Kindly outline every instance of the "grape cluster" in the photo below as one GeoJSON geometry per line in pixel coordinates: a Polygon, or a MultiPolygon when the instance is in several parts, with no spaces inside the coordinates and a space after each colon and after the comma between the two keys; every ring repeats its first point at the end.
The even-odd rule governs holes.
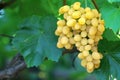
{"type": "Polygon", "coordinates": [[[100,39],[102,39],[102,35],[105,29],[104,26],[104,22],[105,21],[101,20],[101,16],[96,9],[91,9],[88,7],[84,8],[80,7],[81,3],[79,2],[75,2],[74,4],[70,6],[66,5],[61,7],[59,10],[59,14],[63,15],[64,19],[62,20],[58,20],[57,22],[57,26],[58,26],[55,32],[56,35],[59,36],[57,44],[57,47],[60,48],[72,49],[74,46],[81,52],[78,54],[78,58],[81,59],[81,65],[87,69],[87,72],[91,73],[92,71],[93,73],[94,69],[99,68],[100,64],[100,59],[102,59],[102,54],[98,52],[97,45],[100,39]]]}

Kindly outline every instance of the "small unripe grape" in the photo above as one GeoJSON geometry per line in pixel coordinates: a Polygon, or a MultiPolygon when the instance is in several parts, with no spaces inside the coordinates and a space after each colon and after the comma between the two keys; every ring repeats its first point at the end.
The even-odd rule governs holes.
{"type": "Polygon", "coordinates": [[[77,47],[81,46],[81,43],[80,42],[76,42],[75,45],[77,47]]]}
{"type": "Polygon", "coordinates": [[[89,50],[87,51],[91,50],[91,45],[86,45],[85,48],[85,50],[89,50]]]}
{"type": "Polygon", "coordinates": [[[62,30],[63,34],[68,34],[70,32],[70,28],[66,26],[65,27],[64,26],[62,30]]]}
{"type": "Polygon", "coordinates": [[[75,42],[74,38],[71,37],[69,40],[69,41],[71,44],[75,44],[75,42]]]}
{"type": "Polygon", "coordinates": [[[72,45],[69,43],[68,42],[65,46],[66,49],[72,49],[72,45]]]}
{"type": "Polygon", "coordinates": [[[99,53],[97,52],[93,52],[92,55],[93,59],[100,59],[101,57],[99,53]]]}
{"type": "Polygon", "coordinates": [[[88,39],[88,43],[90,44],[93,44],[94,42],[94,40],[92,39],[88,39]]]}
{"type": "Polygon", "coordinates": [[[76,41],[80,41],[81,40],[81,36],[78,34],[77,33],[74,37],[75,42],[76,41]]]}
{"type": "Polygon", "coordinates": [[[79,46],[78,50],[80,51],[84,51],[84,46],[79,46]]]}
{"type": "Polygon", "coordinates": [[[100,59],[94,59],[93,62],[95,64],[100,64],[100,59]]]}
{"type": "Polygon", "coordinates": [[[102,25],[99,25],[98,27],[98,31],[103,32],[105,29],[106,28],[102,25]]]}
{"type": "Polygon", "coordinates": [[[60,26],[64,26],[65,24],[65,20],[59,20],[58,22],[57,20],[57,25],[60,26]]]}
{"type": "Polygon", "coordinates": [[[81,17],[78,21],[78,22],[80,25],[84,25],[86,20],[84,20],[86,19],[81,17]]]}
{"type": "Polygon", "coordinates": [[[89,69],[89,70],[94,68],[94,66],[93,62],[88,62],[87,65],[87,69],[89,69]]]}
{"type": "Polygon", "coordinates": [[[81,43],[82,45],[86,45],[88,42],[86,38],[82,38],[84,39],[81,39],[81,43]]]}
{"type": "Polygon", "coordinates": [[[82,52],[83,56],[86,57],[89,55],[89,51],[86,51],[86,50],[82,52]]]}
{"type": "Polygon", "coordinates": [[[92,56],[90,55],[89,54],[86,58],[87,61],[89,62],[93,60],[92,56]]]}
{"type": "Polygon", "coordinates": [[[80,11],[74,11],[72,14],[72,18],[77,19],[79,18],[81,14],[80,11]]]}
{"type": "Polygon", "coordinates": [[[62,42],[60,43],[64,45],[68,43],[68,38],[66,36],[62,36],[64,37],[61,37],[60,41],[62,42]]]}
{"type": "Polygon", "coordinates": [[[82,53],[79,53],[78,56],[79,59],[84,59],[84,57],[82,53]]]}
{"type": "Polygon", "coordinates": [[[63,48],[64,46],[59,42],[57,42],[57,47],[59,48],[63,48]]]}
{"type": "Polygon", "coordinates": [[[97,28],[95,27],[91,27],[89,30],[89,35],[95,35],[97,31],[97,28]]]}
{"type": "Polygon", "coordinates": [[[71,19],[67,21],[67,26],[71,26],[71,27],[75,25],[76,24],[76,20],[75,19],[71,19]]]}
{"type": "Polygon", "coordinates": [[[87,36],[87,32],[86,31],[82,31],[81,33],[81,37],[86,37],[87,36]]]}
{"type": "Polygon", "coordinates": [[[89,12],[86,12],[86,17],[87,19],[91,19],[95,16],[94,15],[91,11],[87,11],[89,12]]]}
{"type": "Polygon", "coordinates": [[[95,18],[94,17],[91,21],[92,26],[96,26],[94,27],[98,26],[98,20],[95,18]]]}
{"type": "Polygon", "coordinates": [[[81,66],[86,67],[87,63],[88,62],[84,59],[82,60],[81,61],[81,66]]]}
{"type": "Polygon", "coordinates": [[[66,5],[62,7],[59,9],[59,14],[62,14],[68,12],[70,8],[68,5],[66,5]]]}
{"type": "Polygon", "coordinates": [[[72,7],[73,7],[74,10],[79,10],[80,8],[80,4],[81,6],[80,2],[75,2],[72,7]]]}

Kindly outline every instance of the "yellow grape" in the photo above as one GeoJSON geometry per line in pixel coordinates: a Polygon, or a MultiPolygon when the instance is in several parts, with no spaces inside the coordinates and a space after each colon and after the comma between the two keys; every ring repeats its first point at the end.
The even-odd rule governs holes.
{"type": "Polygon", "coordinates": [[[68,43],[68,38],[66,36],[62,36],[60,41],[62,42],[60,43],[64,45],[68,43]]]}
{"type": "Polygon", "coordinates": [[[98,27],[98,31],[103,32],[105,29],[103,25],[99,25],[98,27]]]}
{"type": "Polygon", "coordinates": [[[66,49],[72,49],[72,45],[69,43],[68,42],[65,46],[66,49]]]}
{"type": "Polygon", "coordinates": [[[80,25],[84,25],[86,20],[84,20],[86,19],[81,17],[78,21],[78,22],[80,25]]]}
{"type": "Polygon", "coordinates": [[[86,59],[88,62],[92,61],[93,59],[91,55],[91,54],[87,56],[86,59]]]}
{"type": "Polygon", "coordinates": [[[59,48],[63,48],[64,47],[63,44],[62,44],[59,42],[57,42],[57,47],[59,48]]]}
{"type": "Polygon", "coordinates": [[[79,46],[78,49],[80,51],[84,51],[84,46],[79,46]]]}
{"type": "Polygon", "coordinates": [[[87,63],[88,62],[84,59],[82,60],[81,61],[81,65],[84,67],[86,67],[87,63]]]}
{"type": "Polygon", "coordinates": [[[82,45],[86,45],[88,42],[87,38],[83,38],[82,40],[81,38],[81,43],[82,45]]]}
{"type": "Polygon", "coordinates": [[[63,27],[62,32],[64,34],[68,34],[70,32],[70,28],[68,26],[64,26],[66,27],[63,27]]]}
{"type": "Polygon", "coordinates": [[[66,22],[64,21],[66,20],[59,20],[58,22],[57,20],[57,25],[60,26],[64,26],[66,22]]]}
{"type": "Polygon", "coordinates": [[[67,22],[67,26],[71,26],[71,27],[75,25],[76,24],[76,20],[74,19],[69,19],[67,22]]]}
{"type": "Polygon", "coordinates": [[[97,27],[98,25],[98,20],[95,18],[94,17],[91,21],[92,26],[97,27]]]}
{"type": "Polygon", "coordinates": [[[81,27],[77,22],[74,27],[74,30],[79,30],[81,27]]]}
{"type": "Polygon", "coordinates": [[[89,73],[92,73],[94,71],[94,67],[93,69],[87,69],[88,74],[89,73]]]}
{"type": "Polygon", "coordinates": [[[74,11],[72,14],[72,18],[77,19],[79,18],[81,14],[80,11],[74,11]]]}
{"type": "Polygon", "coordinates": [[[81,33],[81,37],[86,37],[87,36],[87,32],[86,31],[82,31],[81,33]]]}
{"type": "Polygon", "coordinates": [[[83,56],[86,57],[89,55],[89,51],[86,50],[82,52],[83,56]]]}
{"type": "Polygon", "coordinates": [[[95,35],[97,31],[97,28],[95,27],[91,27],[89,30],[89,35],[95,35]]]}
{"type": "Polygon", "coordinates": [[[79,53],[78,56],[79,59],[84,59],[85,58],[82,53],[79,53]]]}
{"type": "Polygon", "coordinates": [[[81,6],[80,2],[75,2],[72,7],[73,7],[74,10],[79,10],[80,8],[80,4],[81,6]]]}
{"type": "Polygon", "coordinates": [[[85,50],[89,50],[87,51],[91,50],[91,45],[85,45],[85,50]]]}
{"type": "Polygon", "coordinates": [[[80,41],[81,40],[81,36],[78,34],[77,33],[74,37],[75,42],[76,41],[80,41]]]}
{"type": "Polygon", "coordinates": [[[94,18],[94,14],[90,11],[86,12],[86,17],[87,19],[91,19],[94,18]]]}
{"type": "Polygon", "coordinates": [[[70,45],[71,44],[75,44],[75,41],[73,37],[69,38],[70,45]]]}
{"type": "Polygon", "coordinates": [[[62,14],[69,11],[70,7],[67,5],[64,6],[59,9],[59,14],[62,14]]]}
{"type": "Polygon", "coordinates": [[[101,57],[99,53],[97,52],[93,52],[92,55],[93,59],[100,59],[101,57]]]}
{"type": "Polygon", "coordinates": [[[87,69],[91,70],[92,68],[93,70],[94,66],[93,62],[87,62],[87,69]]]}

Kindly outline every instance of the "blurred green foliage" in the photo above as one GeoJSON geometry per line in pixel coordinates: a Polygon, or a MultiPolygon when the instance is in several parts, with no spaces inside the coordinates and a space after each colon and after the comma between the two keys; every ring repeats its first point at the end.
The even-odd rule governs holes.
{"type": "MultiPolygon", "coordinates": [[[[47,16],[51,15],[54,16],[55,19],[57,19],[58,15],[58,9],[63,5],[64,1],[65,0],[16,0],[14,3],[7,7],[1,10],[0,19],[0,69],[1,69],[5,68],[6,64],[10,61],[13,56],[20,51],[12,48],[11,38],[1,35],[2,34],[8,35],[13,37],[16,36],[16,32],[19,30],[20,30],[21,23],[25,20],[33,16],[40,16],[44,18],[47,16]]],[[[99,69],[95,72],[100,78],[103,77],[101,80],[108,79],[108,76],[106,79],[106,75],[111,75],[113,71],[113,76],[111,79],[115,77],[118,77],[120,80],[119,73],[119,65],[117,68],[116,66],[120,64],[119,61],[120,56],[119,55],[120,50],[119,46],[119,42],[120,42],[118,37],[116,37],[116,34],[120,28],[120,22],[119,24],[120,18],[120,5],[119,0],[96,0],[101,13],[102,13],[102,17],[105,21],[105,25],[107,29],[103,36],[106,39],[99,43],[99,50],[104,52],[105,51],[110,52],[104,55],[106,56],[103,59],[103,63],[101,68],[103,72],[103,73],[99,71],[99,69]],[[117,47],[116,51],[115,53],[111,52],[114,51],[113,48],[115,48],[117,47]],[[111,68],[107,65],[112,65],[111,68]],[[106,45],[105,46],[102,44],[106,44],[106,45]],[[114,68],[116,68],[115,70],[114,72],[114,68]],[[109,44],[107,45],[106,43],[107,43],[109,44]],[[109,71],[109,73],[106,72],[109,71]]],[[[80,60],[77,59],[77,57],[74,61],[73,59],[77,54],[78,53],[70,55],[65,55],[60,58],[58,62],[54,62],[49,60],[42,62],[39,61],[39,57],[37,60],[38,61],[37,66],[39,62],[43,64],[38,68],[41,69],[36,72],[33,72],[36,70],[30,71],[26,70],[19,74],[16,80],[18,80],[18,78],[22,80],[24,77],[24,80],[91,80],[95,80],[94,76],[92,73],[92,78],[84,78],[89,75],[91,74],[86,73],[85,69],[84,68],[80,66],[80,60]]],[[[91,1],[92,0],[66,0],[66,4],[69,5],[73,4],[75,1],[79,1],[81,2],[81,6],[84,7],[89,6],[87,7],[95,8],[91,1]]],[[[43,25],[48,25],[51,23],[47,22],[49,23],[47,23],[43,25]]],[[[28,20],[30,26],[32,23],[28,20]]],[[[55,26],[51,26],[55,29],[57,27],[55,26]]],[[[35,26],[31,26],[32,28],[37,27],[35,26]]],[[[31,64],[32,66],[37,65],[35,64],[31,64]]],[[[10,1],[8,0],[2,0],[5,1],[10,1]]],[[[55,21],[52,25],[56,23],[55,21]]],[[[58,54],[56,53],[51,53],[54,54],[58,54]]],[[[50,49],[48,48],[47,48],[48,50],[50,49]]],[[[47,35],[43,36],[44,37],[47,35]]]]}

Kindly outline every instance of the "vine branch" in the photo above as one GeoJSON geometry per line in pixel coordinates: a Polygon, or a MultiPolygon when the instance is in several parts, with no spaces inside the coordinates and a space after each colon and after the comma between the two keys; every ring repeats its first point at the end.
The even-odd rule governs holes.
{"type": "Polygon", "coordinates": [[[11,0],[8,2],[1,1],[0,4],[0,10],[14,3],[16,0],[11,0]]]}
{"type": "Polygon", "coordinates": [[[95,0],[92,0],[92,2],[94,5],[94,6],[98,11],[99,12],[100,12],[95,0]]]}
{"type": "Polygon", "coordinates": [[[18,54],[11,60],[10,64],[8,64],[7,68],[1,71],[0,72],[0,79],[4,79],[7,78],[8,79],[13,77],[22,70],[26,68],[26,65],[24,61],[22,56],[19,54],[18,54]]]}
{"type": "Polygon", "coordinates": [[[66,49],[62,52],[62,55],[66,54],[71,53],[71,54],[75,52],[80,52],[75,48],[77,47],[72,47],[74,48],[70,50],[66,49]]]}
{"type": "Polygon", "coordinates": [[[66,0],[63,0],[63,5],[66,5],[66,0]]]}
{"type": "Polygon", "coordinates": [[[6,34],[0,34],[0,36],[5,37],[12,38],[14,37],[6,34]]]}

